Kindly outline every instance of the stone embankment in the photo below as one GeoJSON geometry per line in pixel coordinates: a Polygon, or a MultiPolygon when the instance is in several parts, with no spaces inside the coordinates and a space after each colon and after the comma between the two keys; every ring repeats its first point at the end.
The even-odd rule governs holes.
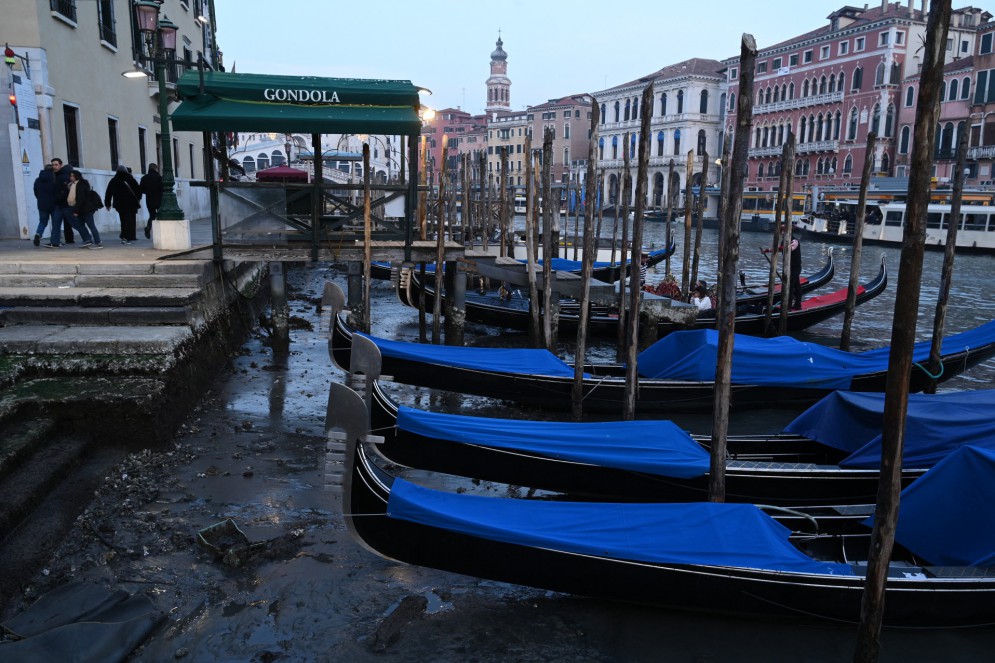
{"type": "Polygon", "coordinates": [[[0,242],[0,533],[0,563],[6,571],[0,581],[0,602],[15,594],[46,557],[46,547],[58,542],[84,507],[108,468],[130,451],[157,446],[171,437],[177,426],[254,324],[267,295],[265,266],[261,263],[213,264],[208,250],[183,259],[167,259],[163,252],[132,247],[110,248],[96,253],[65,245],[57,251],[36,249],[27,242],[0,242]]]}

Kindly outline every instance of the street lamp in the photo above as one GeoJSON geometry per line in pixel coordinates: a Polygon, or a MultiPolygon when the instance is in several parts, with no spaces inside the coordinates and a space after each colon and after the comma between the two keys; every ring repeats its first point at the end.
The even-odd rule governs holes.
{"type": "Polygon", "coordinates": [[[134,7],[138,28],[144,37],[149,56],[153,58],[159,89],[159,105],[161,132],[162,174],[163,195],[162,202],[157,215],[157,220],[168,221],[179,221],[184,219],[184,213],[179,207],[174,188],[175,184],[168,113],[168,97],[165,70],[167,51],[175,51],[177,27],[164,16],[159,18],[161,3],[153,0],[134,0],[134,7]]]}

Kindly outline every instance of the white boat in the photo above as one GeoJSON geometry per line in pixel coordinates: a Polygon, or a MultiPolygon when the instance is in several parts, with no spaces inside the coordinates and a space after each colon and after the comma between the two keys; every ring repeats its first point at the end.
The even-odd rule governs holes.
{"type": "MultiPolygon", "coordinates": [[[[995,253],[995,206],[964,204],[960,209],[961,216],[956,239],[956,248],[960,252],[995,253]]],[[[864,242],[898,246],[902,245],[906,215],[906,203],[893,201],[869,201],[866,207],[865,223],[863,235],[864,242]]],[[[831,213],[810,215],[797,222],[796,226],[809,234],[830,240],[852,242],[857,206],[855,201],[837,202],[831,213]]],[[[926,248],[942,249],[946,243],[951,213],[951,204],[928,204],[926,224],[926,248]]]]}

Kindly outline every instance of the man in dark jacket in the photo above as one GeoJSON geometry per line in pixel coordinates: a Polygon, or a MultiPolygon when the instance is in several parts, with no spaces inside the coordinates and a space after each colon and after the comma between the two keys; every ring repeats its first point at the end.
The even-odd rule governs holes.
{"type": "Polygon", "coordinates": [[[69,190],[69,175],[73,168],[69,165],[63,165],[61,158],[52,158],[51,163],[55,178],[56,207],[53,213],[53,229],[50,242],[47,247],[56,249],[60,246],[58,229],[64,230],[65,243],[74,243],[74,236],[70,220],[73,214],[72,208],[67,201],[69,190]]]}
{"type": "Polygon", "coordinates": [[[53,229],[58,228],[54,222],[54,216],[56,208],[56,188],[55,175],[52,167],[49,163],[39,174],[34,183],[33,188],[36,197],[39,214],[39,222],[33,240],[35,247],[39,246],[41,239],[44,234],[50,220],[53,220],[53,229]]]}
{"type": "Polygon", "coordinates": [[[156,218],[158,209],[161,204],[163,191],[162,178],[159,174],[157,164],[152,163],[148,167],[148,171],[142,178],[139,185],[140,191],[145,198],[145,203],[148,213],[148,219],[145,228],[145,238],[151,238],[152,223],[156,218]]]}

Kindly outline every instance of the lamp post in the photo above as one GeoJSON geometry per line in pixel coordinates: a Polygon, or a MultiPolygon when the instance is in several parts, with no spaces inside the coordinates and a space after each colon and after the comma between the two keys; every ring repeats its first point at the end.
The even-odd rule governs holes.
{"type": "MultiPolygon", "coordinates": [[[[159,106],[161,133],[162,175],[163,192],[161,205],[157,215],[157,221],[184,221],[184,213],[180,208],[174,191],[175,181],[174,175],[168,109],[168,95],[165,72],[166,51],[175,50],[177,27],[164,16],[159,18],[161,3],[154,0],[134,0],[134,7],[138,28],[144,37],[150,57],[154,60],[155,72],[159,88],[159,106]]],[[[156,248],[167,248],[158,244],[161,233],[156,231],[156,248]]]]}

